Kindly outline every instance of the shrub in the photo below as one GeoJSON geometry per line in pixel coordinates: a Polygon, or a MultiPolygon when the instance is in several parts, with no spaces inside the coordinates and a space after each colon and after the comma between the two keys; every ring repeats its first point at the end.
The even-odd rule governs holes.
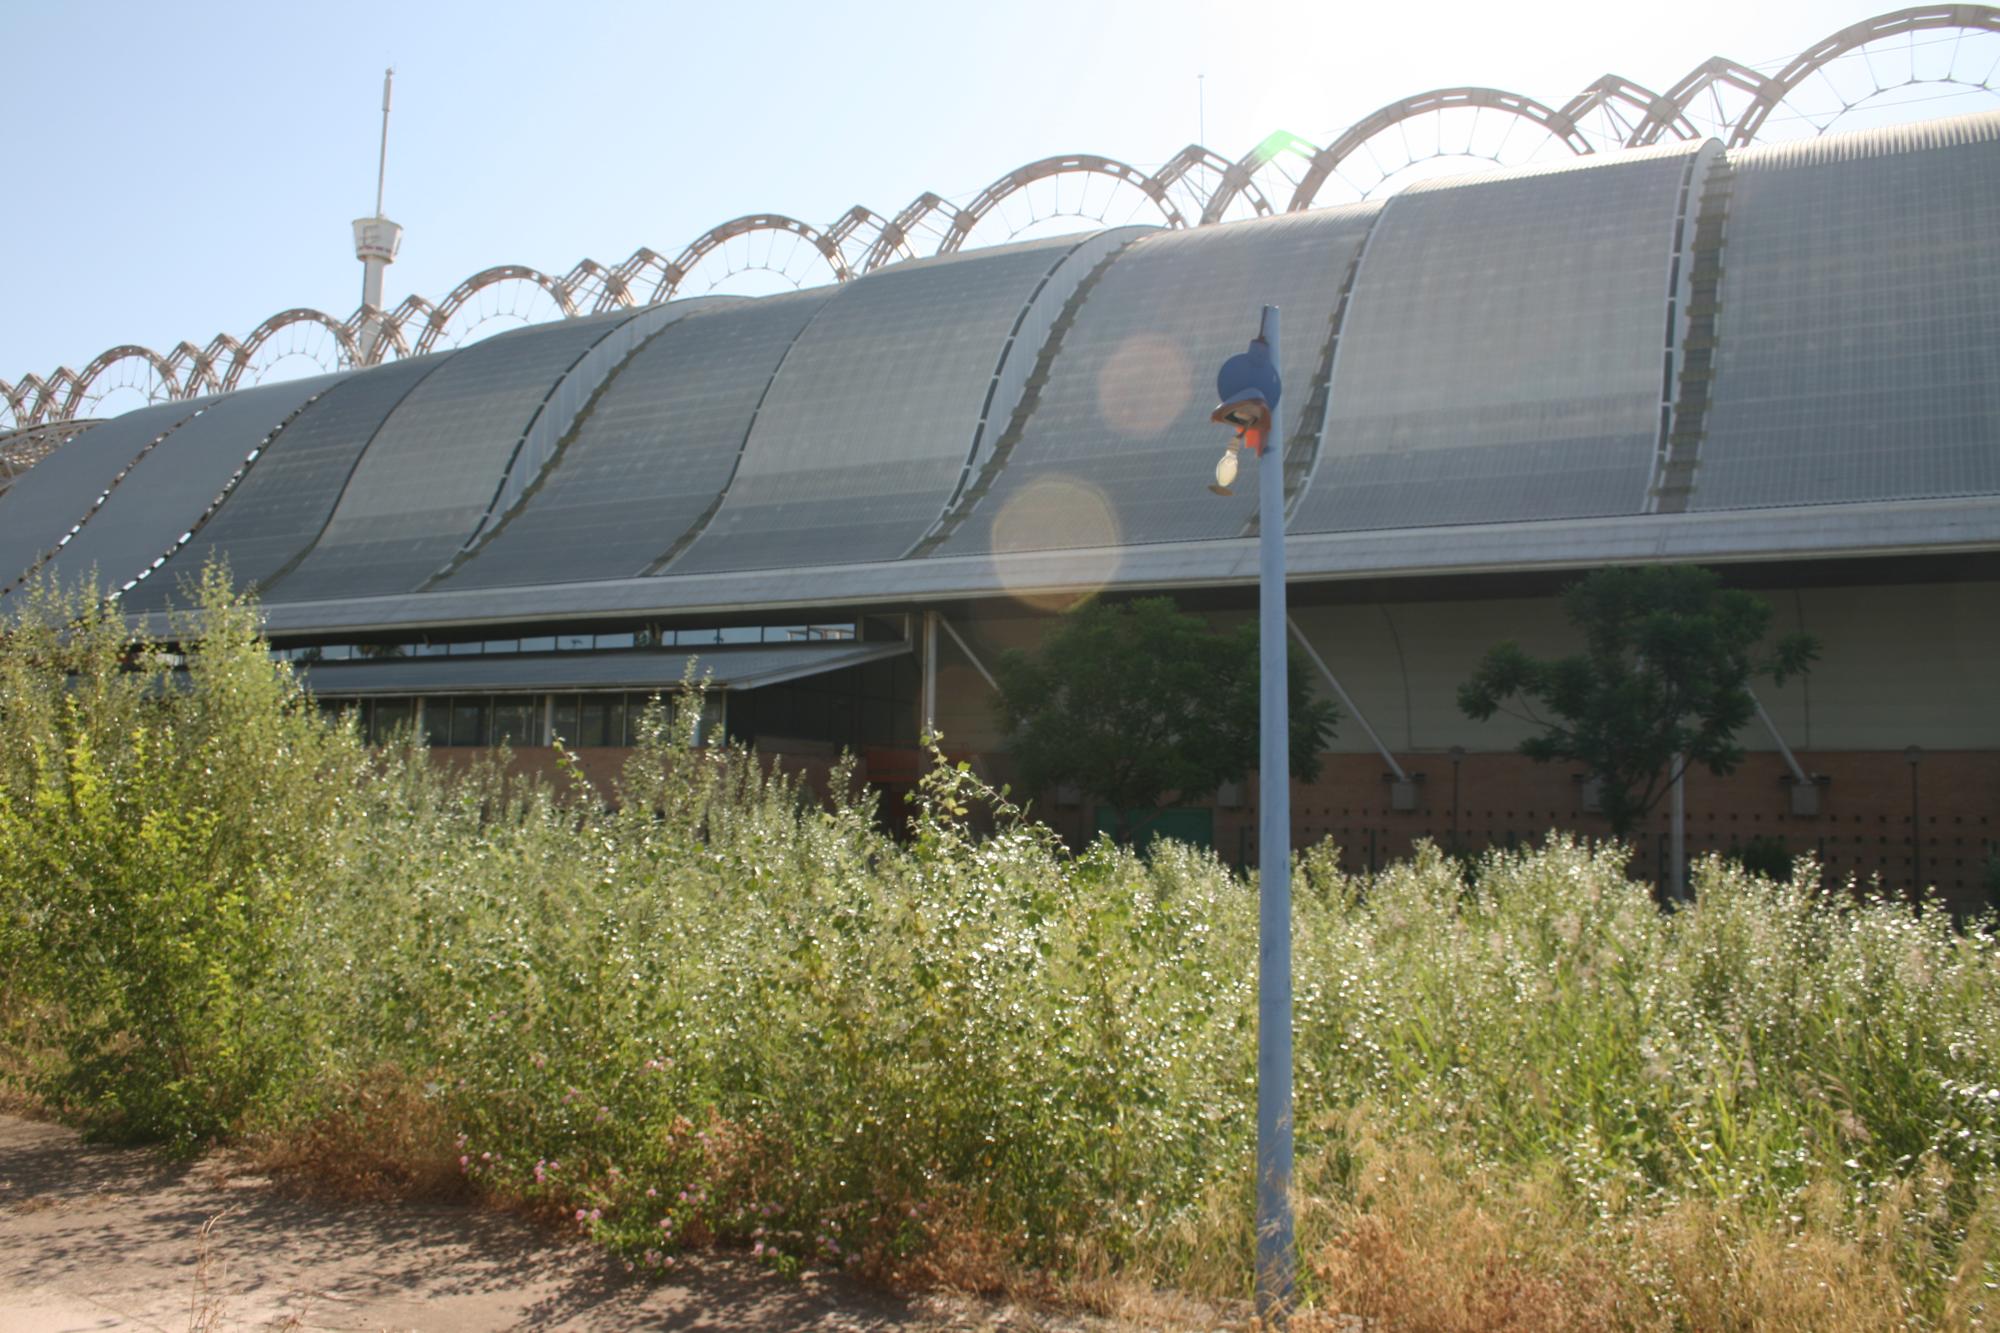
{"type": "MultiPolygon", "coordinates": [[[[696,1243],[738,1245],[779,1268],[838,1263],[894,1279],[993,1284],[1027,1271],[1235,1296],[1248,1284],[1254,1123],[1256,894],[1209,854],[1167,843],[1144,861],[1104,840],[1075,856],[962,765],[933,763],[906,843],[888,839],[845,773],[824,805],[746,752],[693,745],[694,698],[651,710],[612,809],[570,768],[557,786],[509,780],[497,759],[457,773],[413,747],[370,752],[315,712],[256,643],[250,610],[213,585],[201,631],[184,627],[185,673],[88,604],[44,605],[0,647],[0,963],[9,1058],[50,1100],[102,1130],[187,1144],[239,1125],[348,1190],[473,1188],[560,1219],[647,1268],[696,1243]]],[[[1466,866],[1431,847],[1373,877],[1344,874],[1330,845],[1302,851],[1295,880],[1298,1188],[1306,1292],[1403,1328],[1969,1324],[2000,1277],[2000,943],[1927,912],[1817,892],[1815,871],[1778,883],[1713,858],[1698,865],[1696,905],[1665,916],[1626,874],[1625,851],[1561,839],[1466,866]]]]}
{"type": "Polygon", "coordinates": [[[198,624],[183,624],[184,666],[153,646],[131,644],[116,613],[87,593],[67,597],[42,588],[0,644],[0,680],[8,704],[0,719],[0,926],[9,953],[19,952],[9,1005],[32,1013],[64,1057],[39,1090],[103,1135],[193,1146],[225,1128],[269,1088],[294,1043],[266,1003],[265,982],[301,960],[289,948],[301,886],[320,875],[335,852],[330,833],[356,753],[350,737],[323,724],[284,667],[271,662],[257,633],[255,612],[210,572],[198,624]]]}

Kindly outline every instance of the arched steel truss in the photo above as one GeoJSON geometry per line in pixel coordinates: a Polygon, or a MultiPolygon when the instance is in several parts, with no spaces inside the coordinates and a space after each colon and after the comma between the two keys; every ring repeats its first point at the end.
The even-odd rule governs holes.
{"type": "MultiPolygon", "coordinates": [[[[240,340],[223,333],[202,347],[185,341],[164,356],[134,344],[111,348],[83,368],[0,381],[0,433],[89,414],[117,372],[152,400],[195,397],[258,382],[278,334],[297,325],[323,328],[322,370],[364,365],[453,346],[472,332],[463,319],[482,295],[509,286],[545,298],[566,318],[689,296],[689,275],[722,267],[725,278],[755,263],[730,268],[729,244],[742,238],[791,236],[824,266],[824,278],[841,283],[893,263],[962,249],[1011,196],[1045,181],[1103,179],[1144,196],[1164,227],[1177,228],[1315,207],[1327,182],[1381,135],[1469,108],[1515,118],[1570,153],[1587,154],[1701,137],[1706,126],[1733,148],[1766,136],[1774,112],[1835,61],[1877,43],[1929,32],[2000,33],[2000,8],[1982,5],[1930,5],[1890,12],[1846,27],[1812,44],[1772,75],[1718,56],[1702,63],[1661,94],[1609,73],[1557,108],[1505,90],[1465,87],[1429,91],[1385,105],[1323,145],[1279,131],[1234,161],[1193,143],[1153,172],[1109,158],[1079,154],[1045,158],[1006,173],[963,205],[926,191],[889,218],[857,204],[825,230],[775,213],[745,215],[704,232],[670,260],[644,246],[613,267],[586,258],[560,278],[525,266],[499,266],[474,274],[436,304],[412,295],[388,312],[362,308],[344,319],[303,307],[274,314],[240,340]]],[[[1964,86],[1997,91],[1988,80],[1964,86]]]]}

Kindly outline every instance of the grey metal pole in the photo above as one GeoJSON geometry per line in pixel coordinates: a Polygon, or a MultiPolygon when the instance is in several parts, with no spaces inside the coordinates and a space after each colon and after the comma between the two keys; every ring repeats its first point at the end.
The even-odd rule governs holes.
{"type": "Polygon", "coordinates": [[[932,609],[923,613],[923,668],[921,709],[923,717],[923,732],[926,739],[936,732],[937,691],[938,613],[932,609]]]}
{"type": "MultiPolygon", "coordinates": [[[[1260,858],[1256,1309],[1261,1317],[1282,1322],[1292,1302],[1295,1271],[1294,1226],[1290,1195],[1294,1151],[1291,956],[1289,746],[1284,526],[1283,443],[1279,422],[1274,420],[1259,464],[1260,582],[1260,858]]],[[[1260,334],[1277,361],[1279,313],[1276,306],[1262,308],[1260,334]]]]}
{"type": "Polygon", "coordinates": [[[1676,754],[1671,761],[1675,768],[1671,789],[1671,819],[1669,873],[1671,884],[1669,900],[1680,901],[1687,897],[1685,842],[1684,755],[1676,754]]]}

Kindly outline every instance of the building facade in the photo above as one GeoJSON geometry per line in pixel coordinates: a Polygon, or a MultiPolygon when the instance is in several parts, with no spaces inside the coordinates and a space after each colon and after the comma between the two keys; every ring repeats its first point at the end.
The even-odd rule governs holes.
{"type": "MultiPolygon", "coordinates": [[[[1685,141],[1520,171],[1426,181],[1384,200],[1183,230],[1129,226],[892,264],[840,285],[763,298],[703,297],[569,319],[371,368],[170,402],[63,431],[0,490],[0,606],[17,608],[32,581],[96,579],[156,631],[211,560],[261,596],[274,646],[375,735],[412,725],[439,747],[573,743],[603,765],[628,741],[636,703],[693,675],[711,682],[716,729],[815,763],[846,747],[890,790],[909,780],[927,718],[953,748],[1007,769],[983,664],[1085,596],[1166,592],[1222,622],[1255,613],[1255,487],[1218,497],[1205,486],[1223,435],[1208,420],[1213,369],[1249,337],[1260,304],[1282,307],[1287,539],[1295,619],[1352,701],[1322,780],[1294,794],[1296,840],[1335,837],[1352,865],[1404,854],[1417,836],[1478,846],[1600,828],[1578,775],[1518,759],[1519,730],[1459,715],[1454,694],[1484,649],[1505,638],[1548,653],[1572,646],[1555,599],[1577,572],[1622,563],[1697,562],[1772,600],[1782,627],[1816,634],[1824,656],[1807,679],[1759,694],[1771,724],[1742,737],[1753,755],[1735,776],[1689,778],[1690,847],[1728,849],[1765,837],[1820,854],[1834,873],[1931,884],[1976,907],[2000,831],[2000,264],[2000,114],[1766,147],[1685,141]]],[[[1254,786],[1201,810],[1201,827],[1225,857],[1254,862],[1254,786]]],[[[1096,817],[1048,792],[1042,808],[1077,837],[1096,817]]],[[[1638,839],[1641,864],[1663,855],[1653,826],[1638,839]]]]}

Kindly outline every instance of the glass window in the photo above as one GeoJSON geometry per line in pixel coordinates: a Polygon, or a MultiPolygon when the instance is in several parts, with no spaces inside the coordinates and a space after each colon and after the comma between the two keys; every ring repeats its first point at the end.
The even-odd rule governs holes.
{"type": "Polygon", "coordinates": [[[714,642],[722,644],[735,644],[758,643],[762,641],[763,633],[762,628],[757,626],[729,627],[717,630],[714,642]]]}
{"type": "Polygon", "coordinates": [[[474,640],[464,642],[454,642],[449,645],[449,655],[454,656],[477,655],[483,651],[483,644],[474,640]]]}
{"type": "Polygon", "coordinates": [[[579,743],[579,697],[573,694],[553,696],[551,720],[551,730],[554,736],[560,738],[565,744],[573,746],[579,743]]]}
{"type": "Polygon", "coordinates": [[[351,659],[355,654],[352,645],[342,644],[324,645],[320,651],[321,659],[327,661],[343,661],[351,659]]]}
{"type": "Polygon", "coordinates": [[[511,654],[518,652],[520,641],[516,639],[505,639],[501,640],[488,640],[483,642],[483,651],[488,654],[500,653],[511,654]]]}
{"type": "Polygon", "coordinates": [[[489,710],[487,701],[482,698],[460,698],[452,701],[451,712],[451,744],[455,746],[485,746],[488,742],[489,710]]]}
{"type": "Polygon", "coordinates": [[[451,699],[432,696],[422,701],[422,729],[427,744],[434,747],[451,745],[451,699]]]}
{"type": "Polygon", "coordinates": [[[521,653],[551,652],[555,650],[555,640],[553,636],[534,636],[522,638],[519,642],[521,653]]]}
{"type": "Polygon", "coordinates": [[[588,651],[594,647],[593,636],[586,634],[566,634],[557,636],[556,646],[559,651],[588,651]]]}
{"type": "Polygon", "coordinates": [[[421,657],[434,657],[447,655],[449,648],[447,644],[426,642],[415,646],[414,655],[421,657]]]}
{"type": "Polygon", "coordinates": [[[491,743],[497,745],[504,743],[514,747],[533,746],[542,744],[540,732],[541,711],[539,698],[508,697],[494,700],[492,710],[491,743]]]}
{"type": "Polygon", "coordinates": [[[624,744],[624,724],[625,710],[622,696],[591,695],[583,697],[579,711],[578,745],[583,746],[616,746],[624,744]]]}
{"type": "Polygon", "coordinates": [[[397,735],[410,729],[414,719],[415,701],[409,698],[375,699],[370,706],[368,739],[371,744],[380,745],[390,743],[397,735]]]}
{"type": "Polygon", "coordinates": [[[595,635],[595,646],[599,649],[627,649],[635,646],[635,633],[629,631],[616,633],[603,633],[595,635]]]}

